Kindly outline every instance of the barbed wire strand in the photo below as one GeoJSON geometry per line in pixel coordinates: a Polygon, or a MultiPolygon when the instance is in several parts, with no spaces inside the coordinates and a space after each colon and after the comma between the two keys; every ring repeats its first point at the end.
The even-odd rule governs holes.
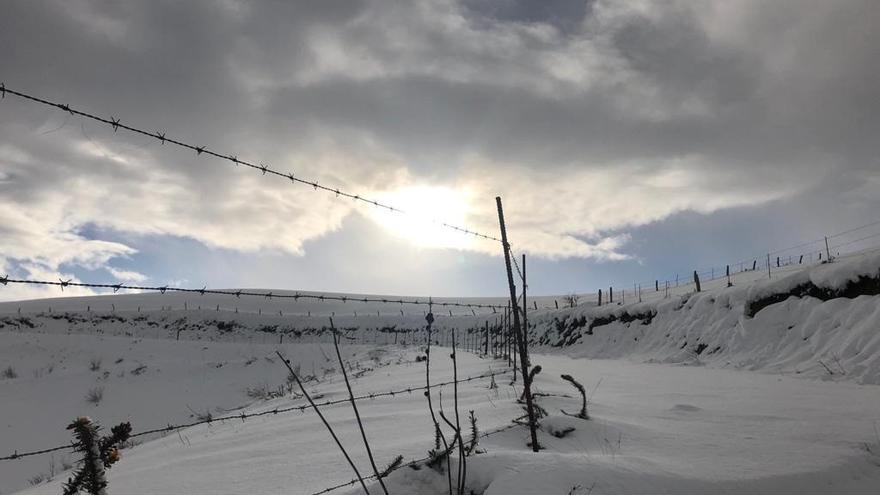
{"type": "MultiPolygon", "coordinates": [[[[82,117],[108,125],[116,132],[120,129],[159,140],[163,144],[171,144],[194,151],[199,155],[211,156],[259,171],[264,175],[271,175],[289,180],[290,182],[310,186],[315,190],[320,190],[334,194],[338,197],[344,197],[393,212],[408,215],[415,215],[410,212],[393,206],[336,188],[322,185],[315,181],[299,177],[291,172],[286,173],[272,168],[262,163],[258,164],[241,159],[234,155],[227,155],[214,151],[206,146],[197,146],[168,136],[163,132],[153,132],[122,123],[120,118],[111,117],[107,118],[72,108],[71,105],[54,102],[6,87],[4,83],[0,83],[0,94],[4,99],[7,94],[16,96],[23,99],[59,109],[69,114],[82,117]]],[[[432,218],[428,218],[418,215],[419,218],[460,233],[494,241],[501,242],[500,238],[455,225],[432,218]]]]}
{"type": "Polygon", "coordinates": [[[269,299],[291,299],[295,300],[304,299],[324,301],[331,301],[373,303],[422,305],[426,306],[432,304],[436,306],[490,309],[501,309],[505,306],[486,304],[457,302],[439,302],[426,299],[415,299],[364,297],[306,294],[295,292],[291,294],[277,294],[273,292],[257,292],[242,290],[202,289],[162,286],[140,286],[121,284],[109,284],[67,281],[63,280],[53,281],[26,279],[14,279],[4,275],[0,280],[1,285],[12,284],[59,286],[62,290],[67,287],[78,287],[112,289],[116,292],[120,290],[132,290],[164,293],[172,292],[235,296],[240,297],[257,297],[269,299]]]}
{"type": "MultiPolygon", "coordinates": [[[[166,433],[200,425],[231,421],[232,420],[244,420],[250,418],[288,413],[310,409],[310,404],[270,409],[256,413],[244,413],[200,420],[188,423],[173,425],[172,424],[131,434],[130,439],[159,433],[166,433]]],[[[428,389],[427,385],[417,387],[409,387],[386,392],[365,394],[354,397],[355,401],[372,400],[385,397],[394,397],[428,389]]],[[[0,457],[0,461],[7,461],[74,448],[75,444],[66,444],[46,449],[30,451],[20,453],[16,450],[13,454],[0,457]]],[[[506,374],[510,371],[494,371],[459,379],[458,383],[467,382],[506,374]]],[[[330,400],[315,404],[320,407],[349,403],[351,399],[347,398],[330,400]]],[[[441,387],[455,384],[454,380],[430,385],[432,388],[441,387]]]]}

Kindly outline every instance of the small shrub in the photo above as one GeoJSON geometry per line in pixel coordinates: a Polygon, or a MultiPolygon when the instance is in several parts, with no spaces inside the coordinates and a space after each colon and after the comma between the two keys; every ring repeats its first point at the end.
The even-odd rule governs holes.
{"type": "Polygon", "coordinates": [[[97,407],[103,399],[104,387],[94,387],[89,390],[85,398],[86,402],[93,404],[97,407]]]}
{"type": "Polygon", "coordinates": [[[472,409],[469,413],[469,419],[471,432],[471,437],[467,444],[465,448],[465,455],[472,455],[484,452],[478,449],[479,439],[479,431],[477,425],[477,420],[472,409]]]}
{"type": "Polygon", "coordinates": [[[90,371],[96,371],[100,370],[102,366],[102,362],[101,358],[92,358],[89,363],[89,367],[90,371]]]}
{"type": "Polygon", "coordinates": [[[492,375],[491,378],[490,383],[488,387],[491,390],[497,390],[498,388],[498,386],[495,379],[495,375],[492,375]]]}
{"type": "Polygon", "coordinates": [[[28,481],[31,486],[35,486],[47,481],[48,477],[45,473],[39,473],[29,478],[28,481]]]}
{"type": "Polygon", "coordinates": [[[18,377],[18,375],[14,368],[11,365],[4,369],[2,373],[2,377],[6,379],[13,379],[18,377]]]}
{"type": "Polygon", "coordinates": [[[265,400],[283,397],[285,396],[285,390],[292,390],[289,381],[287,386],[280,386],[276,388],[271,388],[269,385],[265,384],[252,387],[248,387],[245,391],[248,398],[259,400],[265,400]]]}
{"type": "Polygon", "coordinates": [[[197,421],[208,422],[212,421],[213,417],[212,413],[206,409],[205,412],[199,412],[195,411],[190,408],[191,413],[191,417],[195,418],[197,421]]]}
{"type": "Polygon", "coordinates": [[[104,473],[100,470],[99,466],[106,470],[121,459],[121,455],[118,449],[118,444],[129,439],[132,429],[130,423],[122,423],[111,428],[109,436],[99,437],[100,426],[94,423],[87,417],[79,417],[66,428],[72,430],[76,441],[73,445],[75,452],[83,455],[78,468],[63,486],[63,495],[74,495],[85,492],[95,494],[106,493],[107,482],[104,473]]]}

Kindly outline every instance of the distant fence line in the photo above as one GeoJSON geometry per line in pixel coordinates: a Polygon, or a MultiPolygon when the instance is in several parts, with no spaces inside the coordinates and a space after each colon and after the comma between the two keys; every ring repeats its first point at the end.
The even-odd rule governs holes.
{"type": "Polygon", "coordinates": [[[271,299],[328,301],[374,303],[408,305],[490,309],[496,310],[507,306],[488,304],[440,301],[435,301],[431,298],[418,299],[342,296],[337,295],[311,294],[305,294],[298,292],[291,294],[282,294],[271,291],[265,292],[257,292],[245,290],[228,290],[200,288],[184,288],[168,286],[142,286],[123,284],[76,282],[69,280],[52,281],[29,279],[15,279],[4,275],[0,280],[0,284],[5,285],[12,284],[58,286],[62,291],[67,287],[75,287],[111,289],[115,292],[122,290],[131,290],[143,292],[157,292],[163,294],[167,292],[189,293],[203,295],[223,295],[239,297],[254,297],[271,299]]]}
{"type": "Polygon", "coordinates": [[[738,274],[765,274],[764,278],[800,271],[806,266],[823,264],[836,260],[859,256],[880,250],[880,245],[874,244],[842,255],[839,248],[848,246],[874,239],[880,238],[880,232],[853,239],[848,239],[835,243],[829,241],[872,227],[880,227],[880,220],[812,241],[773,251],[744,260],[692,272],[687,274],[676,274],[662,278],[639,282],[634,282],[628,287],[624,284],[610,284],[606,286],[608,290],[600,289],[596,293],[576,296],[581,304],[585,302],[582,296],[595,295],[598,306],[614,303],[641,302],[644,295],[662,293],[667,298],[671,290],[683,288],[695,289],[707,282],[719,281],[732,283],[738,274]],[[820,244],[821,249],[803,250],[783,255],[794,250],[816,245],[820,244]],[[620,287],[619,291],[613,287],[620,287]]]}

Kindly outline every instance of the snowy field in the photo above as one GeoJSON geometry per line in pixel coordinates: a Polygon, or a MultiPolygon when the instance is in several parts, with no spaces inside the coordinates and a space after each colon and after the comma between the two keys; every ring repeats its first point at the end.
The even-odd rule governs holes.
{"type": "MultiPolygon", "coordinates": [[[[748,317],[749,304],[807,284],[839,291],[863,277],[880,274],[880,257],[867,255],[798,271],[771,281],[743,280],[696,294],[665,294],[598,308],[593,301],[571,309],[533,311],[529,316],[534,363],[544,368],[534,383],[547,414],[539,431],[540,454],[527,449],[528,428],[509,425],[522,412],[510,376],[476,379],[459,386],[460,411],[475,411],[482,453],[467,458],[468,491],[489,494],[723,493],[762,494],[878,493],[880,483],[880,295],[840,298],[792,297],[770,304],[748,317]],[[583,383],[591,396],[589,422],[561,414],[578,410],[581,398],[559,375],[568,373],[583,383]],[[576,429],[560,439],[552,434],[568,427],[576,429]]],[[[0,304],[0,369],[12,368],[17,376],[0,380],[0,455],[63,444],[70,439],[65,427],[74,417],[87,414],[106,427],[129,420],[137,431],[190,421],[197,416],[250,413],[306,404],[287,388],[287,372],[274,354],[278,349],[312,379],[308,390],[325,401],[347,397],[332,345],[316,332],[333,312],[339,327],[348,329],[342,350],[359,396],[424,386],[425,372],[421,332],[424,317],[418,308],[400,311],[400,306],[274,307],[266,300],[195,299],[169,295],[138,294],[0,304]],[[85,399],[94,388],[102,391],[98,404],[85,399]]],[[[196,426],[146,441],[123,451],[123,459],[109,471],[109,493],[309,494],[351,480],[354,475],[313,410],[196,426]]],[[[358,402],[379,467],[401,454],[407,461],[424,457],[435,440],[425,397],[418,391],[358,402]]],[[[73,454],[58,452],[0,463],[0,489],[3,493],[58,494],[73,454]],[[29,480],[40,474],[54,476],[29,487],[29,480]]],[[[447,476],[427,467],[416,470],[404,466],[385,479],[390,493],[447,494],[447,476]]],[[[323,409],[363,474],[371,472],[349,404],[342,403],[323,409]]],[[[476,342],[477,330],[498,316],[487,312],[442,317],[438,310],[439,337],[453,327],[476,342]]],[[[460,351],[459,377],[507,370],[507,362],[460,351]]],[[[432,353],[432,383],[452,379],[452,364],[447,347],[432,353]]],[[[442,387],[443,410],[452,414],[452,387],[442,387]]],[[[356,484],[330,493],[363,493],[356,484]]],[[[551,306],[553,298],[544,298],[538,307],[551,306]]],[[[379,485],[370,485],[370,493],[382,493],[379,485]]]]}

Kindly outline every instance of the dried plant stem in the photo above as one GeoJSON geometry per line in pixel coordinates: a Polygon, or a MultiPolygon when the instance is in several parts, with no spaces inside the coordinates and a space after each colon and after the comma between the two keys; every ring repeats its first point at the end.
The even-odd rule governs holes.
{"type": "Polygon", "coordinates": [[[454,397],[455,427],[459,443],[459,451],[458,480],[459,494],[463,493],[466,474],[466,466],[464,446],[461,435],[460,417],[458,401],[457,355],[456,344],[456,332],[453,328],[452,333],[452,359],[453,363],[454,397]]]}
{"type": "Polygon", "coordinates": [[[425,395],[427,399],[430,415],[436,431],[439,435],[444,447],[444,451],[447,458],[447,473],[449,494],[452,495],[451,465],[448,461],[448,457],[451,450],[448,443],[437,419],[432,405],[432,401],[430,379],[430,362],[431,336],[432,332],[430,322],[427,328],[427,338],[426,357],[425,361],[426,365],[426,386],[425,395]]]}
{"type": "Polygon", "coordinates": [[[351,405],[353,409],[362,437],[367,454],[375,475],[377,478],[385,494],[388,495],[388,491],[380,474],[375,462],[356,403],[345,368],[345,363],[343,362],[339,348],[337,332],[334,326],[332,318],[330,318],[330,327],[333,334],[333,340],[336,353],[338,360],[349,395],[351,405]]]}
{"type": "Polygon", "coordinates": [[[275,352],[287,368],[291,376],[293,376],[301,390],[304,396],[320,418],[355,473],[365,493],[370,495],[363,478],[347,452],[336,435],[331,426],[323,415],[306,390],[300,379],[291,366],[289,361],[281,355],[279,351],[275,352]]]}

